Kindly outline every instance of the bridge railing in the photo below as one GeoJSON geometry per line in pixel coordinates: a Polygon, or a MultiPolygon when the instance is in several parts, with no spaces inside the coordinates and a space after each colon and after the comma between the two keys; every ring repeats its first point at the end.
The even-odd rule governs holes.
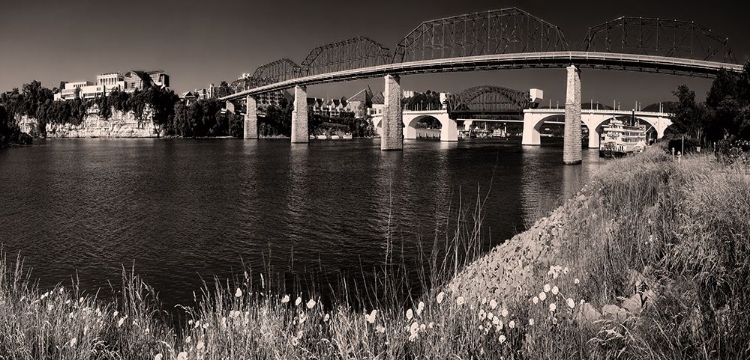
{"type": "Polygon", "coordinates": [[[427,60],[381,65],[296,78],[254,88],[223,98],[224,100],[289,88],[298,85],[306,85],[345,80],[363,79],[382,76],[388,74],[412,74],[430,72],[529,68],[542,67],[564,67],[573,64],[595,68],[604,68],[649,70],[670,73],[709,77],[714,75],[721,69],[737,72],[743,71],[743,65],[688,59],[680,59],[657,56],[607,53],[573,52],[566,51],[520,54],[502,54],[427,60]]]}

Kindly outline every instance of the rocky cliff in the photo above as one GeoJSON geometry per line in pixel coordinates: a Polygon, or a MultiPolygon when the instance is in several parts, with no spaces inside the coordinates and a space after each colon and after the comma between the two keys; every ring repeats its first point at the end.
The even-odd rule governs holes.
{"type": "MultiPolygon", "coordinates": [[[[141,138],[158,137],[159,131],[154,126],[150,110],[145,110],[143,115],[142,120],[138,120],[133,111],[127,112],[117,111],[112,108],[112,116],[108,119],[104,119],[99,116],[97,109],[90,109],[84,118],[81,124],[77,125],[67,123],[61,124],[47,124],[46,129],[47,137],[54,138],[93,138],[98,137],[121,138],[141,138]]],[[[20,119],[19,124],[21,131],[34,135],[39,133],[37,128],[38,124],[36,119],[24,116],[20,119]]]]}

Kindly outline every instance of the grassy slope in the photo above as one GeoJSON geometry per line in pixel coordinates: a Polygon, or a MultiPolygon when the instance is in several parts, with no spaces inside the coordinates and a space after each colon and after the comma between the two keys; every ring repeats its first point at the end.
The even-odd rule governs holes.
{"type": "MultiPolygon", "coordinates": [[[[747,176],[719,167],[707,157],[687,158],[679,165],[654,150],[636,157],[611,162],[579,194],[524,233],[519,234],[466,268],[438,295],[439,288],[408,308],[393,306],[362,312],[353,310],[345,300],[326,310],[313,300],[290,298],[253,287],[248,280],[204,290],[200,308],[187,310],[192,319],[178,335],[156,309],[152,293],[133,273],[124,275],[123,298],[118,304],[104,303],[88,296],[79,300],[75,289],[58,287],[45,295],[39,293],[19,270],[3,259],[0,274],[0,357],[29,359],[44,358],[208,358],[465,358],[648,358],[671,359],[694,358],[749,358],[750,318],[746,288],[750,274],[748,241],[750,234],[750,181],[747,176]]],[[[476,240],[469,229],[464,244],[476,240]]]]}

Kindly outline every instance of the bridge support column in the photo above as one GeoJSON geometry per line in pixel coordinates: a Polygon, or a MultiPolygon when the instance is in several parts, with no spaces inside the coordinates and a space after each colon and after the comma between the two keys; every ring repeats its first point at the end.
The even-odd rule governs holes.
{"type": "Polygon", "coordinates": [[[291,143],[309,143],[308,124],[308,118],[306,88],[302,86],[295,86],[294,93],[294,106],[292,114],[291,143]]]}
{"type": "Polygon", "coordinates": [[[406,120],[412,121],[408,118],[406,118],[405,120],[404,118],[403,136],[405,140],[413,140],[417,139],[417,131],[416,127],[412,126],[408,123],[407,124],[406,120]]]}
{"type": "Polygon", "coordinates": [[[399,75],[385,75],[385,89],[384,93],[385,103],[385,107],[383,111],[381,143],[381,150],[403,150],[403,128],[401,104],[401,98],[402,94],[399,75]]]}
{"type": "Polygon", "coordinates": [[[564,164],[578,164],[582,162],[581,116],[581,92],[580,71],[576,66],[572,65],[567,68],[567,85],[566,98],[563,158],[564,164]]]}
{"type": "Polygon", "coordinates": [[[522,145],[537,146],[541,146],[541,140],[540,133],[536,126],[537,120],[531,113],[525,111],[524,116],[523,130],[522,141],[522,145]]]}
{"type": "Polygon", "coordinates": [[[445,119],[441,119],[441,129],[440,140],[443,142],[458,142],[458,129],[457,122],[451,119],[446,116],[445,119]]]}
{"type": "Polygon", "coordinates": [[[247,96],[246,101],[247,109],[244,120],[244,139],[258,139],[258,133],[257,110],[257,104],[255,99],[251,96],[247,96]]]}

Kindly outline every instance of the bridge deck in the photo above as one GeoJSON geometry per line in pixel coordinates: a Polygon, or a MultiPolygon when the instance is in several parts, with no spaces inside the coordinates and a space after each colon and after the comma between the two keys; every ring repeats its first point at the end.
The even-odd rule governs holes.
{"type": "Polygon", "coordinates": [[[489,55],[428,60],[389,64],[309,76],[292,79],[247,90],[221,98],[221,100],[239,99],[246,96],[281,90],[297,86],[379,77],[389,74],[393,75],[416,74],[421,73],[530,68],[555,68],[566,67],[572,64],[589,68],[624,70],[704,77],[712,77],[721,69],[740,73],[743,69],[743,65],[717,62],[655,56],[613,53],[563,51],[561,52],[547,52],[489,55]]]}

